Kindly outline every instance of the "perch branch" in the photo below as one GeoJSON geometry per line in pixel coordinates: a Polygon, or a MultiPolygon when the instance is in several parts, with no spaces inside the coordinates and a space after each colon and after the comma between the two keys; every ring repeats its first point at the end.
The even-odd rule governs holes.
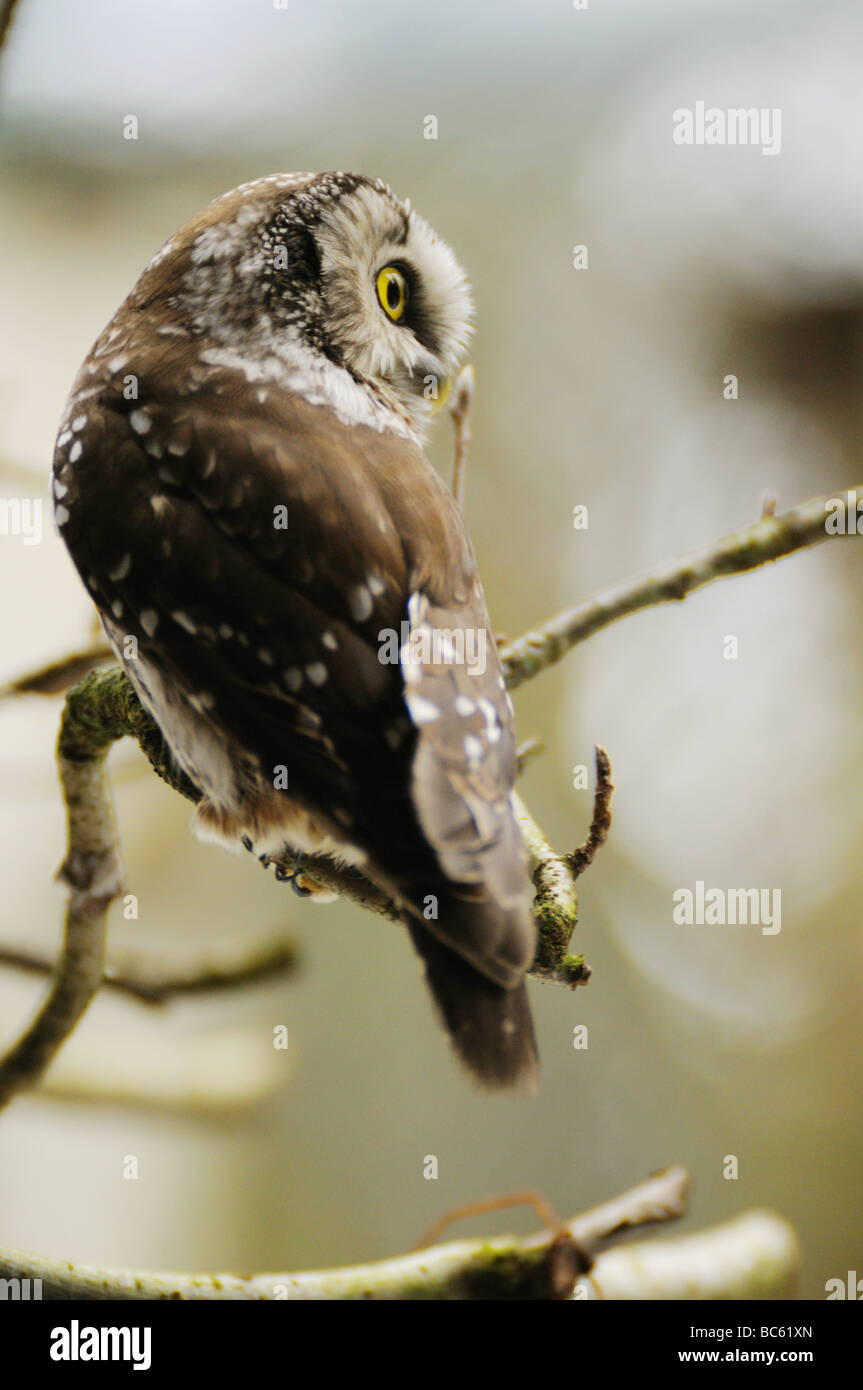
{"type": "MultiPolygon", "coordinates": [[[[559,661],[570,649],[618,619],[648,607],[683,599],[691,592],[716,579],[750,570],[833,537],[826,529],[828,512],[836,514],[837,495],[817,497],[778,516],[768,513],[752,526],[743,528],[706,547],[624,583],[580,605],[560,613],[537,628],[504,645],[499,652],[508,688],[512,689],[559,661]]],[[[848,533],[855,533],[856,518],[849,502],[843,502],[848,533]]],[[[863,499],[863,486],[850,492],[863,499]]]]}
{"type": "Polygon", "coordinates": [[[79,722],[79,704],[70,698],[64,711],[58,743],[59,768],[67,814],[67,854],[58,876],[69,890],[63,947],[50,990],[32,1023],[0,1061],[0,1109],[18,1092],[36,1083],[87,1008],[103,979],[103,955],[109,903],[121,893],[121,867],[110,791],[105,770],[105,759],[116,734],[111,730],[79,722]]]}
{"type": "MultiPolygon", "coordinates": [[[[244,1279],[233,1275],[169,1274],[94,1268],[9,1250],[0,1250],[0,1278],[41,1281],[41,1298],[48,1300],[152,1300],[156,1299],[337,1301],[360,1300],[545,1300],[590,1295],[561,1257],[559,1233],[544,1231],[526,1238],[507,1236],[458,1241],[367,1265],[303,1273],[255,1275],[244,1279]]],[[[604,1298],[766,1298],[786,1294],[794,1279],[799,1258],[795,1235],[783,1219],[769,1212],[751,1213],[710,1231],[662,1242],[637,1242],[598,1255],[590,1277],[604,1298]]],[[[572,1219],[564,1229],[582,1252],[596,1251],[619,1235],[647,1224],[673,1220],[685,1210],[687,1179],[682,1169],[670,1169],[618,1198],[572,1219]]]]}
{"type": "Polygon", "coordinates": [[[532,878],[535,889],[534,912],[538,927],[537,951],[530,973],[546,980],[559,980],[573,987],[587,983],[591,970],[582,957],[568,954],[569,942],[577,920],[577,901],[573,876],[565,857],[558,855],[545,838],[519,795],[512,793],[513,807],[527,848],[532,878]]]}

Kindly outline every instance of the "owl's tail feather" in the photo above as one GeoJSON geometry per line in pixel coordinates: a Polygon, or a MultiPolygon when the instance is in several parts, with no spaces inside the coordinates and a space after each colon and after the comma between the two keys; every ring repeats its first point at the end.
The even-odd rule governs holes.
{"type": "Polygon", "coordinates": [[[427,980],[444,1024],[461,1059],[481,1084],[495,1089],[519,1086],[531,1090],[536,1088],[538,1076],[538,1053],[524,980],[512,988],[503,988],[487,978],[455,952],[444,945],[425,928],[406,915],[404,920],[416,948],[425,965],[427,980]]]}

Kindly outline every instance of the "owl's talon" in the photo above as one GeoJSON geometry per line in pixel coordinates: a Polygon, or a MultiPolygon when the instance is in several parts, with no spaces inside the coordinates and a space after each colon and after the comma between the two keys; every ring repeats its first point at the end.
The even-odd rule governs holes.
{"type": "Polygon", "coordinates": [[[312,896],[314,888],[302,886],[299,880],[305,877],[300,870],[300,862],[301,854],[297,851],[292,870],[287,870],[277,863],[274,868],[275,879],[280,882],[290,882],[292,889],[297,896],[304,898],[312,896]]]}

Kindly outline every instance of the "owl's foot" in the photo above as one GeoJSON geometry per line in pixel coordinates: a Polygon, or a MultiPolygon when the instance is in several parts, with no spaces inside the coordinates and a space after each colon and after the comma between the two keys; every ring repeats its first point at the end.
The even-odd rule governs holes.
{"type": "Polygon", "coordinates": [[[301,855],[297,852],[292,870],[286,870],[279,865],[275,865],[275,877],[279,882],[289,881],[294,892],[302,898],[314,897],[319,903],[335,901],[338,896],[306,874],[300,871],[299,866],[301,855]]]}
{"type": "Polygon", "coordinates": [[[291,877],[292,886],[299,896],[306,897],[312,897],[320,904],[336,901],[338,895],[328,888],[305,874],[299,873],[291,877]]]}

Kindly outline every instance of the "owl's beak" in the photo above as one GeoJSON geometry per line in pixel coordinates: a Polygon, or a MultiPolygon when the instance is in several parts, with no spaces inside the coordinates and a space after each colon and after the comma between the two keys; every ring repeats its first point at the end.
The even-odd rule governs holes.
{"type": "Polygon", "coordinates": [[[434,416],[445,404],[450,390],[451,380],[441,360],[429,353],[415,363],[411,379],[411,387],[414,393],[422,398],[428,405],[429,413],[434,416]]]}
{"type": "Polygon", "coordinates": [[[431,398],[431,415],[434,416],[440,411],[447,402],[450,392],[452,382],[450,377],[448,376],[439,381],[437,398],[431,398]]]}

